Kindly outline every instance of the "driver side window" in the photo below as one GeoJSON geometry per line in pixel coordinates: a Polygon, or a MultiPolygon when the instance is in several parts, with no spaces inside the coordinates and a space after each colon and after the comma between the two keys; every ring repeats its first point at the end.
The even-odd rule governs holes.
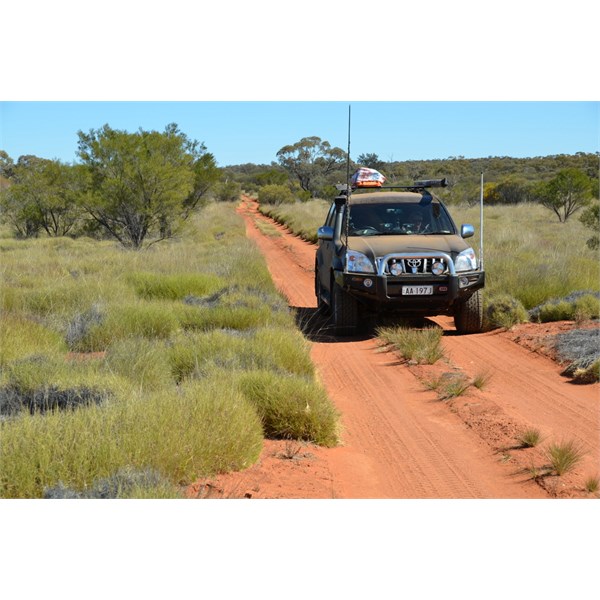
{"type": "Polygon", "coordinates": [[[351,227],[354,231],[377,230],[381,227],[381,220],[371,206],[354,206],[350,213],[350,221],[351,227]]]}

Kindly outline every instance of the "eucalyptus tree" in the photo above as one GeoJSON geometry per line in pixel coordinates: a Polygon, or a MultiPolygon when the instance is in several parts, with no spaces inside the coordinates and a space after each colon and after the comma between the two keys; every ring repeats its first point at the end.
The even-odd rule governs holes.
{"type": "Polygon", "coordinates": [[[323,141],[317,136],[303,138],[296,143],[282,147],[277,153],[279,164],[298,180],[301,188],[315,197],[318,193],[329,181],[330,176],[340,170],[342,166],[346,164],[346,152],[337,147],[332,147],[328,141],[323,141]]]}

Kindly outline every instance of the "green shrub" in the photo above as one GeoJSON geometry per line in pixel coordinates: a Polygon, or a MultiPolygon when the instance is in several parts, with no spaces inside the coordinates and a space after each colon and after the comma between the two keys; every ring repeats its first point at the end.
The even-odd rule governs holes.
{"type": "Polygon", "coordinates": [[[441,400],[449,400],[462,395],[468,390],[471,385],[471,383],[467,377],[462,373],[446,372],[439,376],[438,378],[429,380],[424,382],[427,389],[435,390],[441,400]]]}
{"type": "Polygon", "coordinates": [[[152,466],[177,483],[190,483],[198,477],[213,475],[217,473],[242,470],[251,466],[259,457],[263,443],[263,434],[260,420],[255,407],[234,388],[233,382],[228,381],[221,373],[221,377],[187,382],[175,390],[165,390],[148,398],[140,398],[131,406],[130,427],[136,417],[140,422],[134,426],[143,430],[143,435],[129,430],[133,443],[127,445],[128,452],[137,457],[134,464],[152,466]]]}
{"type": "Polygon", "coordinates": [[[550,460],[553,471],[559,476],[570,471],[580,462],[583,457],[584,453],[583,449],[580,444],[572,440],[564,442],[551,444],[547,450],[547,454],[550,460]]]}
{"type": "Polygon", "coordinates": [[[274,205],[287,204],[291,204],[295,202],[295,199],[289,187],[285,185],[275,184],[270,184],[261,187],[258,193],[258,201],[262,204],[270,204],[274,205]]]}
{"type": "Polygon", "coordinates": [[[51,386],[61,389],[84,387],[89,388],[111,389],[122,383],[122,379],[103,371],[102,360],[88,361],[67,361],[61,355],[54,356],[34,355],[22,359],[13,361],[3,368],[3,383],[25,391],[42,390],[51,386]]]}
{"type": "Polygon", "coordinates": [[[18,315],[2,314],[0,318],[0,367],[5,366],[11,361],[35,355],[47,355],[62,354],[67,351],[67,347],[60,334],[24,317],[18,315]]]}
{"type": "Polygon", "coordinates": [[[173,275],[146,273],[132,273],[127,278],[140,298],[150,300],[154,299],[165,300],[179,300],[189,295],[201,296],[212,293],[224,286],[221,279],[215,275],[209,274],[193,274],[185,273],[173,275]]]}
{"type": "Polygon", "coordinates": [[[224,330],[220,329],[203,332],[188,332],[176,338],[168,351],[173,376],[177,382],[189,377],[202,378],[219,369],[225,369],[229,372],[255,370],[268,370],[283,374],[314,375],[314,367],[310,357],[307,342],[297,330],[270,327],[242,333],[236,330],[224,330]]]}
{"type": "Polygon", "coordinates": [[[107,308],[106,317],[101,323],[93,325],[86,332],[83,337],[73,344],[73,349],[82,352],[104,351],[116,340],[121,340],[131,337],[144,337],[150,339],[166,339],[175,332],[179,324],[172,303],[148,303],[140,302],[136,304],[124,305],[112,305],[107,308]]]}
{"type": "Polygon", "coordinates": [[[498,294],[490,299],[487,304],[485,312],[485,317],[487,328],[493,328],[500,327],[509,329],[515,325],[521,323],[528,321],[528,313],[520,301],[506,294],[498,294]]]}
{"type": "Polygon", "coordinates": [[[542,435],[539,429],[535,428],[527,428],[518,434],[516,439],[520,443],[521,447],[526,448],[531,448],[536,446],[540,443],[542,439],[542,435]]]}
{"type": "Polygon", "coordinates": [[[137,389],[146,391],[160,389],[172,385],[174,381],[172,375],[168,351],[164,343],[160,341],[137,337],[116,341],[110,344],[106,352],[105,361],[105,366],[108,371],[125,378],[134,384],[137,389]]]}
{"type": "Polygon", "coordinates": [[[419,364],[434,364],[438,360],[444,356],[444,351],[441,345],[443,330],[437,327],[429,327],[422,329],[413,329],[402,326],[395,327],[384,327],[377,329],[377,334],[380,340],[386,345],[390,345],[407,361],[413,361],[419,364]]]}
{"type": "Polygon", "coordinates": [[[45,491],[61,484],[80,493],[93,486],[98,479],[107,478],[124,468],[156,470],[174,484],[188,484],[198,477],[247,468],[256,461],[262,448],[263,439],[260,421],[253,406],[224,379],[199,382],[152,394],[121,394],[109,402],[67,412],[32,415],[24,414],[16,418],[0,422],[0,455],[3,461],[0,476],[0,498],[41,498],[45,491]]]}
{"type": "Polygon", "coordinates": [[[334,446],[338,443],[337,430],[337,412],[322,387],[310,379],[293,375],[283,376],[267,371],[257,371],[241,374],[238,378],[239,386],[244,395],[254,404],[261,419],[266,437],[278,439],[293,439],[310,441],[323,446],[334,446]]]}
{"type": "Polygon", "coordinates": [[[580,321],[588,319],[600,317],[600,294],[580,291],[576,291],[563,298],[559,299],[554,298],[549,300],[541,305],[534,308],[530,312],[532,319],[538,322],[550,322],[566,320],[575,320],[580,321]]]}
{"type": "Polygon", "coordinates": [[[590,319],[596,319],[600,318],[600,297],[590,294],[585,294],[575,300],[574,304],[573,315],[574,320],[578,321],[582,321],[590,319]]]}
{"type": "Polygon", "coordinates": [[[574,316],[574,305],[566,301],[562,301],[555,303],[550,303],[543,305],[540,309],[538,316],[539,322],[552,322],[566,320],[572,320],[574,316]]]}

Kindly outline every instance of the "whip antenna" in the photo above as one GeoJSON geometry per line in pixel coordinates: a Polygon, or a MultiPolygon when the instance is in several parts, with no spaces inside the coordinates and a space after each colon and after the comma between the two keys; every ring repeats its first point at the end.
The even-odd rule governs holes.
{"type": "Polygon", "coordinates": [[[349,193],[350,187],[350,151],[351,129],[351,105],[349,105],[348,110],[348,139],[347,162],[347,194],[349,193]]]}
{"type": "Polygon", "coordinates": [[[346,194],[345,210],[344,229],[346,244],[346,248],[348,248],[349,220],[349,214],[350,210],[349,205],[349,201],[351,192],[350,171],[350,151],[351,129],[351,104],[348,107],[348,139],[347,162],[346,194]]]}
{"type": "Polygon", "coordinates": [[[484,205],[484,174],[482,171],[480,182],[480,270],[483,270],[484,256],[483,254],[484,250],[483,238],[484,232],[483,230],[484,226],[483,203],[484,205]]]}

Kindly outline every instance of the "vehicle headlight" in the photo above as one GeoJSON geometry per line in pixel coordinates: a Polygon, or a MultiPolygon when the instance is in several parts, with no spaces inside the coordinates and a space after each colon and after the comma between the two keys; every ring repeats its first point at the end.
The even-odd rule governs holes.
{"type": "Polygon", "coordinates": [[[471,247],[459,253],[455,260],[455,268],[456,272],[473,270],[477,269],[477,259],[474,251],[471,247]]]}
{"type": "Polygon", "coordinates": [[[355,251],[349,251],[347,255],[347,267],[349,272],[366,273],[375,273],[374,265],[368,257],[362,253],[355,251]]]}

